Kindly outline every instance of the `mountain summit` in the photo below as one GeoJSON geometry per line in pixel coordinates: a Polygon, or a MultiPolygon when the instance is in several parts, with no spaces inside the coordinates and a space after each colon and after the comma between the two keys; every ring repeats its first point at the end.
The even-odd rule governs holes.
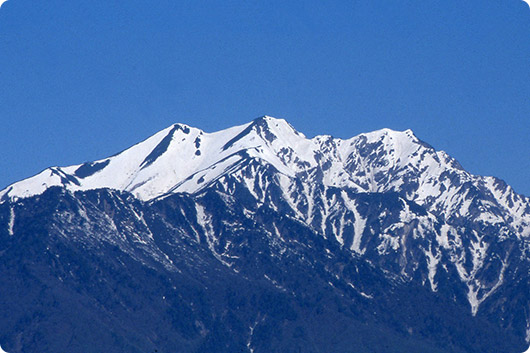
{"type": "Polygon", "coordinates": [[[307,138],[282,119],[264,116],[247,124],[212,133],[178,123],[111,157],[68,167],[53,167],[0,191],[0,274],[10,290],[0,296],[0,317],[11,317],[0,321],[0,344],[10,352],[34,351],[41,341],[46,342],[46,351],[124,351],[172,350],[178,346],[185,352],[281,351],[394,352],[522,352],[530,340],[530,200],[496,178],[471,175],[454,159],[417,138],[410,129],[402,132],[384,129],[341,140],[326,135],[307,138]],[[97,344],[75,333],[92,327],[93,317],[103,322],[95,332],[97,344]],[[50,333],[60,320],[73,343],[69,343],[50,333]],[[79,311],[79,319],[69,319],[71,310],[79,311]]]}
{"type": "MultiPolygon", "coordinates": [[[[0,201],[19,199],[40,194],[51,186],[60,186],[70,191],[90,190],[104,188],[128,192],[145,201],[181,192],[196,193],[223,178],[233,176],[250,164],[258,164],[276,170],[275,177],[285,195],[298,182],[306,183],[308,188],[304,196],[308,204],[316,186],[344,188],[357,192],[373,193],[397,192],[405,198],[426,207],[430,211],[444,218],[471,218],[489,225],[509,221],[511,231],[521,237],[530,236],[530,199],[516,193],[500,179],[473,175],[465,171],[455,159],[420,140],[409,129],[402,132],[384,129],[343,140],[324,135],[308,139],[284,120],[263,116],[249,123],[209,134],[184,124],[174,124],[143,141],[111,157],[78,165],[48,168],[37,175],[9,186],[0,192],[0,201]]],[[[254,181],[241,175],[240,182],[254,181]]]]}
{"type": "Polygon", "coordinates": [[[347,140],[334,139],[329,136],[318,136],[309,140],[284,120],[265,116],[249,123],[213,133],[206,133],[199,129],[182,124],[175,124],[159,132],[140,143],[114,156],[97,161],[66,167],[52,167],[31,178],[15,184],[0,192],[0,199],[16,199],[39,194],[49,187],[61,185],[72,191],[107,188],[131,192],[142,200],[149,200],[171,192],[195,192],[213,180],[229,172],[232,168],[246,159],[254,158],[270,165],[286,176],[294,177],[300,173],[306,173],[325,164],[331,164],[326,169],[326,183],[332,185],[357,187],[361,190],[368,191],[366,186],[357,186],[353,180],[336,179],[337,174],[353,174],[348,169],[351,158],[356,158],[360,151],[355,151],[354,145],[365,140],[369,143],[381,140],[389,150],[394,162],[406,157],[420,146],[411,131],[397,132],[386,129],[347,140]],[[194,177],[203,178],[204,184],[198,183],[194,177]]]}

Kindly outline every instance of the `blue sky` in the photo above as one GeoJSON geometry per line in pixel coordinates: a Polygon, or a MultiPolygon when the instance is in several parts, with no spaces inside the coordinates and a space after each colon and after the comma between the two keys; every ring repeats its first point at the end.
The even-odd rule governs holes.
{"type": "Polygon", "coordinates": [[[210,132],[243,123],[265,114],[286,119],[307,137],[322,133],[344,138],[385,127],[398,130],[413,129],[417,136],[458,159],[466,169],[476,174],[499,176],[520,192],[530,196],[530,7],[520,0],[448,1],[252,1],[107,1],[45,1],[7,0],[0,9],[0,188],[34,174],[49,166],[75,164],[109,156],[176,122],[183,122],[210,132]]]}

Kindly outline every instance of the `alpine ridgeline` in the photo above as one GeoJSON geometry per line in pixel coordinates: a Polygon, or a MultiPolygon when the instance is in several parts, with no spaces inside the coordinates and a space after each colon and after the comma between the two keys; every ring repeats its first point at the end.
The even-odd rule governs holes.
{"type": "Polygon", "coordinates": [[[516,193],[500,179],[471,175],[456,160],[418,139],[410,130],[399,132],[385,129],[342,140],[323,135],[308,139],[283,120],[264,116],[246,124],[210,134],[179,123],[110,158],[68,167],[53,167],[0,191],[0,344],[9,352],[300,352],[393,352],[522,353],[530,343],[530,199],[516,193]]]}

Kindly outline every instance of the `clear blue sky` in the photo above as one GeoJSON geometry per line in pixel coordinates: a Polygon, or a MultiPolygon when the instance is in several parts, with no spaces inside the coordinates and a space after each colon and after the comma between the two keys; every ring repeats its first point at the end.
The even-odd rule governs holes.
{"type": "Polygon", "coordinates": [[[418,1],[367,0],[363,1],[199,1],[167,0],[147,1],[55,1],[7,0],[0,9],[0,188],[54,165],[67,165],[107,157],[178,121],[210,131],[244,123],[265,114],[284,118],[306,135],[327,134],[342,138],[385,127],[400,130],[411,128],[422,139],[454,156],[471,173],[499,176],[525,195],[530,195],[530,7],[520,0],[418,1]]]}

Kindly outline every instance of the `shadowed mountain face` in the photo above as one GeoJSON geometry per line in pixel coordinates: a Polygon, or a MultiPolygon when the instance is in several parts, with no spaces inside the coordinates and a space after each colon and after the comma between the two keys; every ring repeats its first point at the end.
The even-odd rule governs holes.
{"type": "Polygon", "coordinates": [[[179,123],[110,158],[69,167],[54,167],[0,191],[0,343],[7,352],[92,352],[113,351],[136,352],[307,352],[524,352],[530,337],[530,201],[496,178],[471,175],[449,156],[419,140],[411,131],[382,130],[342,140],[321,135],[309,140],[283,120],[264,117],[245,125],[210,134],[179,123]]]}

